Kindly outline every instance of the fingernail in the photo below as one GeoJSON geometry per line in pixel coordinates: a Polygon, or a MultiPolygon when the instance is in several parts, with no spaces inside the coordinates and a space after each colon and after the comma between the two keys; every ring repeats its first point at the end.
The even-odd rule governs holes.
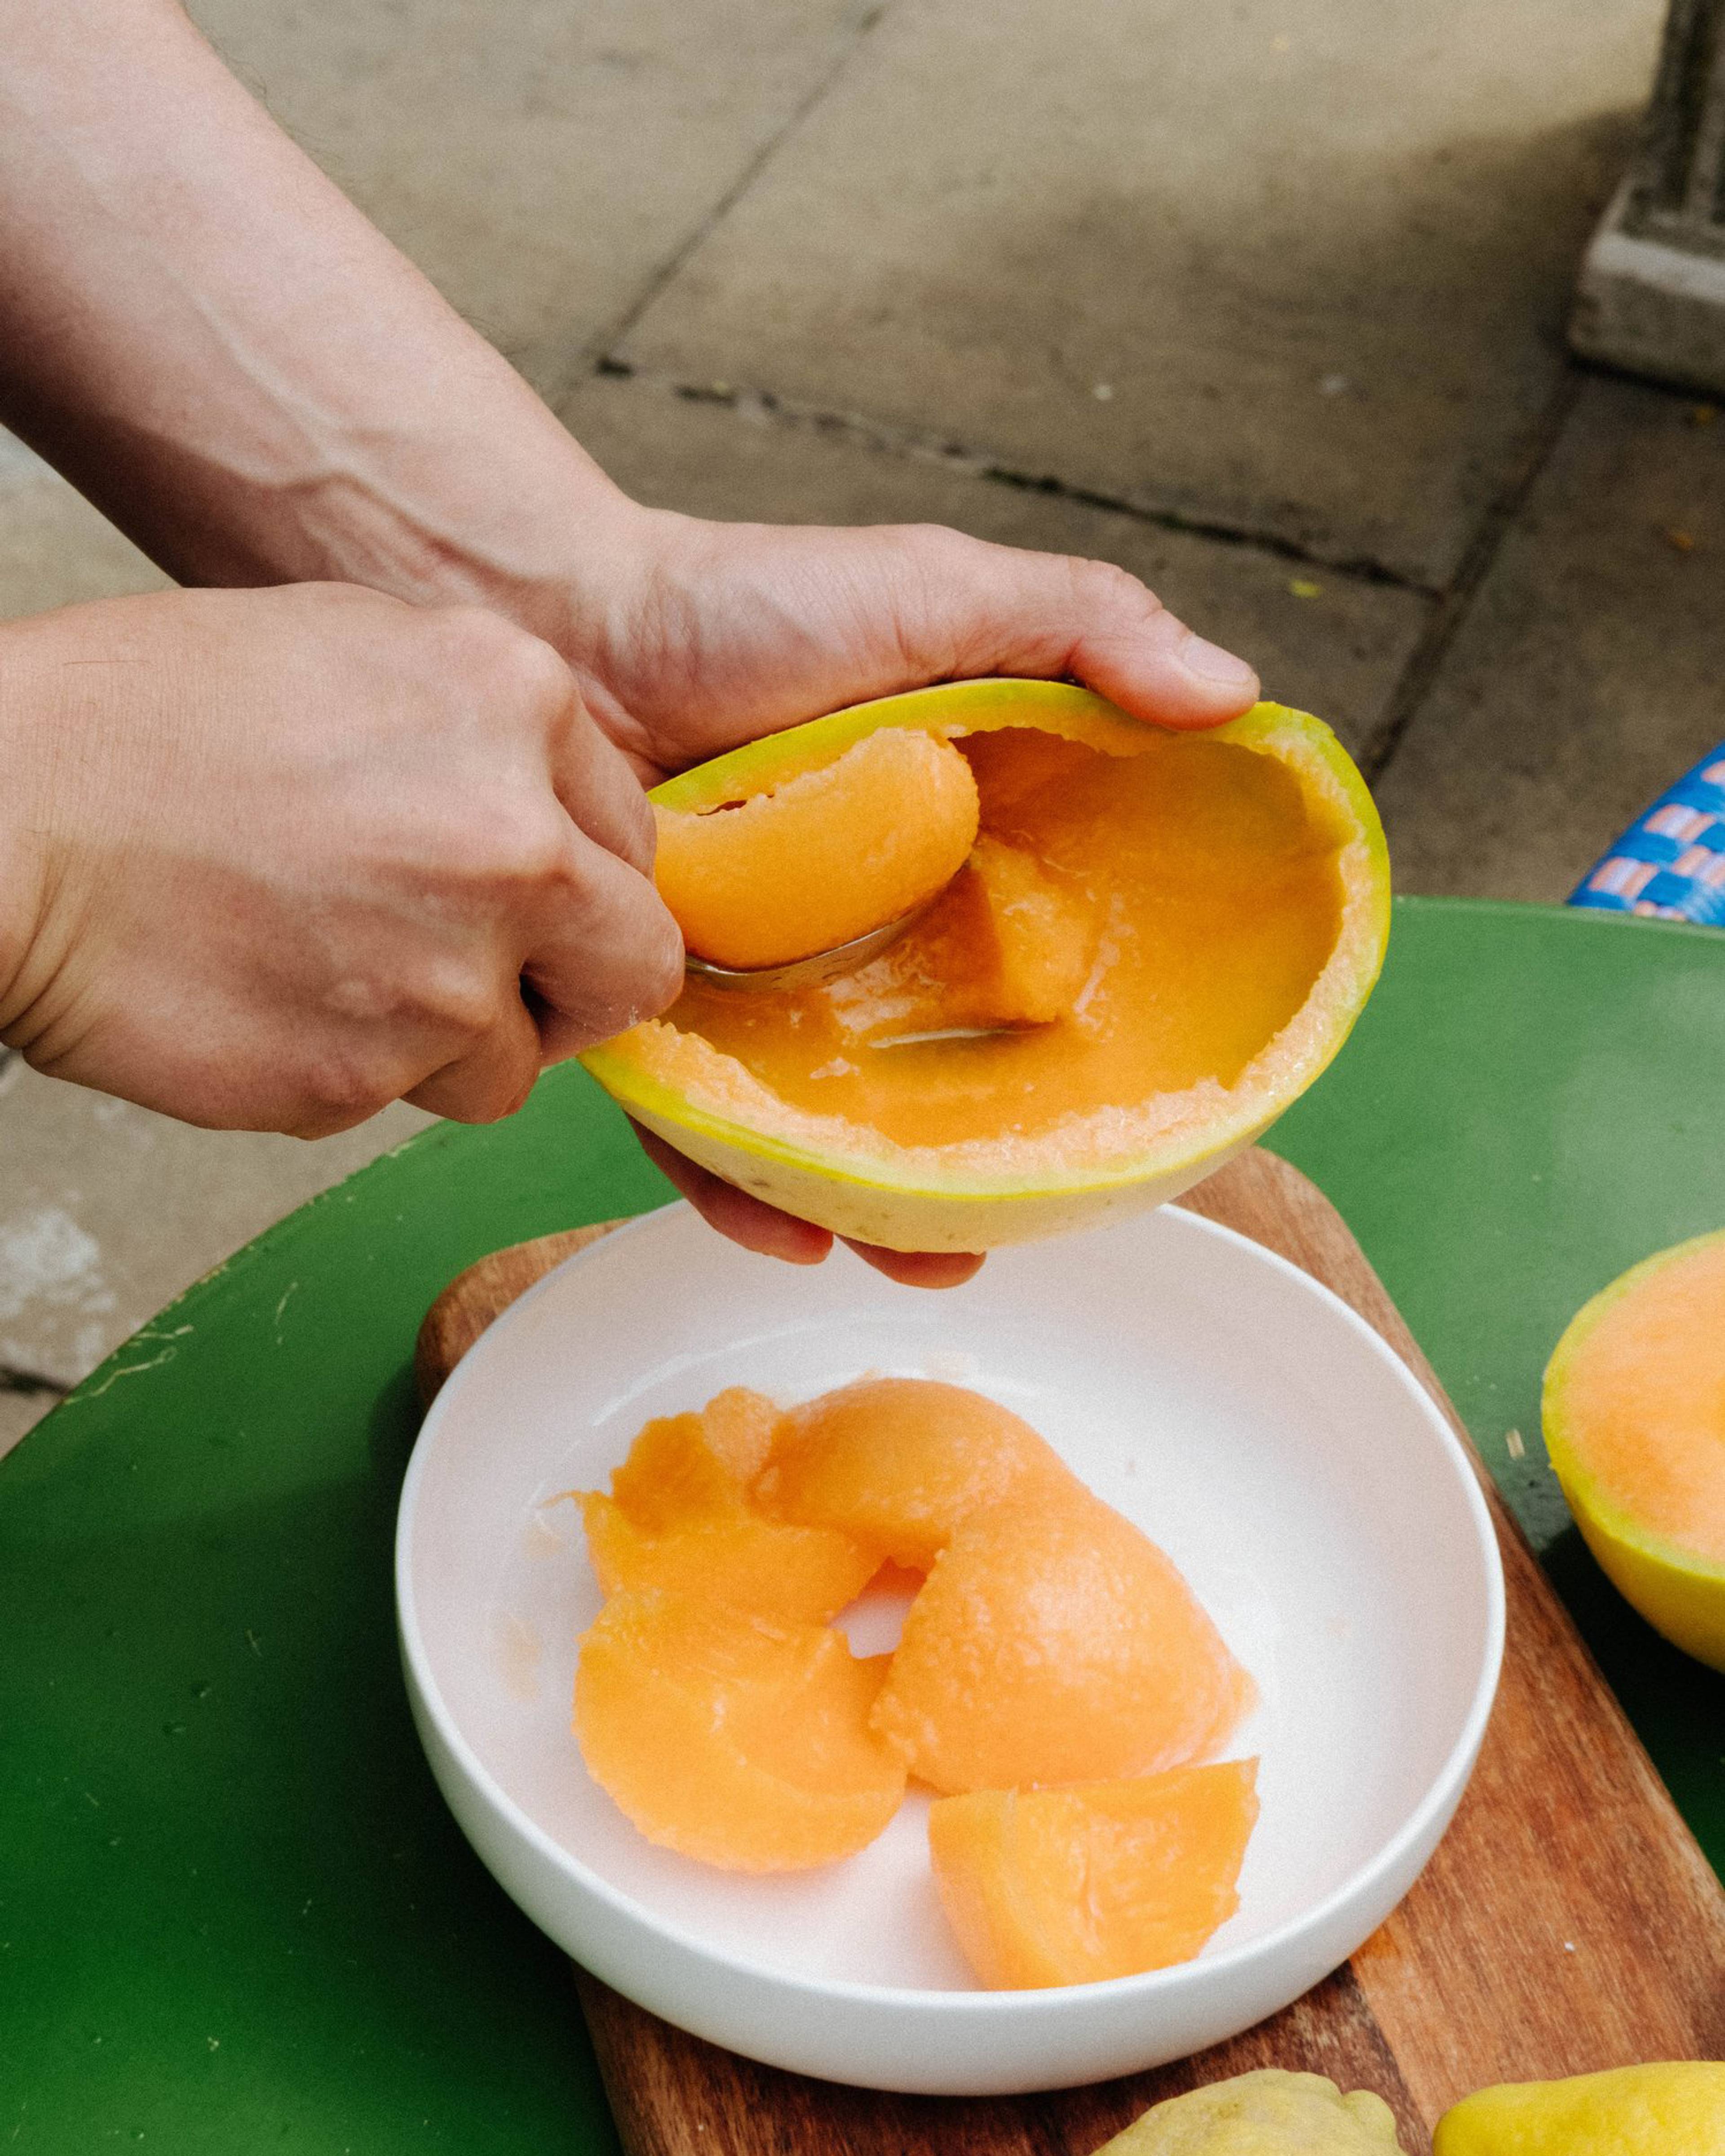
{"type": "Polygon", "coordinates": [[[1240,658],[1189,631],[1178,656],[1186,670],[1208,682],[1232,688],[1243,687],[1255,680],[1255,670],[1240,658]]]}

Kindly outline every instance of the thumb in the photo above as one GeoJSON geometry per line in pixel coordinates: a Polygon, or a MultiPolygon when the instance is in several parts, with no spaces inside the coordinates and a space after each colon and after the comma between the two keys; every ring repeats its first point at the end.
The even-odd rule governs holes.
{"type": "Polygon", "coordinates": [[[1129,572],[1107,562],[1025,552],[978,541],[942,530],[919,526],[895,536],[920,558],[896,582],[899,593],[916,595],[906,609],[901,600],[900,632],[906,649],[932,662],[928,678],[999,674],[1076,679],[1135,716],[1168,727],[1203,728],[1219,724],[1248,710],[1259,696],[1258,676],[1247,663],[1196,634],[1129,572]]]}

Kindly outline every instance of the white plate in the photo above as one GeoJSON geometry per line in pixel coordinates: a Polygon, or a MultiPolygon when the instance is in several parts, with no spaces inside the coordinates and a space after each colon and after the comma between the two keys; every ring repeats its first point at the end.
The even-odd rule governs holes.
{"type": "Polygon", "coordinates": [[[451,1376],[426,1421],[402,1493],[396,1577],[404,1660],[416,1720],[438,1781],[479,1854],[521,1906],[575,1958],[630,1998],[699,2035],[775,2065],[863,2085],[956,2094],[1062,2086],[1134,2071],[1218,2041],[1285,2005],[1359,1945],[1404,1892],[1450,1820],[1481,1739],[1502,1653],[1504,1591],[1494,1533],[1470,1463],[1426,1393],[1373,1331],[1312,1278],[1243,1237],[1172,1207],[1079,1237],[998,1251],[973,1284],[940,1295],[897,1288],[845,1253],[806,1270],[743,1255],[678,1205],[649,1216],[571,1258],[499,1319],[451,1376]],[[1104,1984],[1008,1994],[973,1989],[935,1902],[918,1796],[870,1850],[823,1871],[762,1879],[721,1873],[650,1846],[588,1778],[568,1727],[577,1637],[600,1606],[567,1490],[603,1486],[643,1422],[744,1383],[790,1403],[870,1372],[937,1376],[976,1386],[1025,1416],[1091,1487],[1168,1549],[1260,1687],[1262,1703],[1230,1752],[1260,1754],[1261,1817],[1240,1879],[1241,1909],[1193,1964],[1104,1984]]]}

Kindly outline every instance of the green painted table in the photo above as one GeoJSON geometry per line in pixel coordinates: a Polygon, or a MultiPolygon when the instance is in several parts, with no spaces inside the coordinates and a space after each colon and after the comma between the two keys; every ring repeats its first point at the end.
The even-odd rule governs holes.
{"type": "MultiPolygon", "coordinates": [[[[457,1269],[506,1241],[655,1205],[666,1194],[608,1105],[577,1069],[551,1074],[519,1118],[485,1132],[441,1126],[280,1224],[139,1333],[0,1466],[0,2152],[63,2156],[140,2143],[179,2155],[542,2155],[615,2147],[563,1963],[491,1886],[443,1810],[413,1737],[394,1661],[389,1552],[397,1490],[416,1423],[408,1363],[422,1311],[457,1269]]],[[[1275,1145],[1322,1185],[1363,1241],[1466,1419],[1715,1864],[1725,1868],[1725,1684],[1666,1649],[1605,1588],[1568,1523],[1538,1442],[1542,1363],[1574,1307],[1616,1271],[1656,1247],[1725,1222],[1725,936],[1553,910],[1417,900],[1401,904],[1385,981],[1334,1070],[1276,1129],[1275,1145]]]]}

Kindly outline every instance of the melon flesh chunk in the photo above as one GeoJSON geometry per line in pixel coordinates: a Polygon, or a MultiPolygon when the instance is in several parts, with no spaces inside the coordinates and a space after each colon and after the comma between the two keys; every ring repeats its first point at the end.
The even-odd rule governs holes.
{"type": "Polygon", "coordinates": [[[775,1517],[808,1527],[840,1531],[898,1566],[925,1573],[961,1525],[979,1511],[1009,1498],[1045,1489],[1056,1502],[1082,1488],[1040,1435],[1012,1412],[968,1389],[930,1380],[893,1378],[859,1381],[787,1412],[777,1427],[771,1459],[754,1487],[758,1503],[775,1517]]]}
{"type": "Polygon", "coordinates": [[[911,1772],[944,1794],[1136,1777],[1195,1761],[1214,1753],[1250,1702],[1254,1688],[1170,1560],[1135,1527],[1075,1482],[1068,1495],[1007,1502],[978,1514],[958,1528],[912,1604],[874,1716],[875,1726],[899,1748],[911,1772]]]}
{"type": "Polygon", "coordinates": [[[857,1598],[878,1568],[875,1556],[851,1538],[829,1531],[793,1527],[746,1515],[730,1519],[699,1522],[659,1536],[643,1533],[615,1501],[598,1493],[583,1493],[580,1499],[590,1563],[605,1595],[650,1589],[708,1599],[716,1604],[781,1623],[825,1623],[857,1598]]]}
{"type": "Polygon", "coordinates": [[[988,1790],[937,1800],[928,1815],[929,1844],[940,1898],[966,1956],[988,1989],[1022,1989],[1091,1982],[1142,1973],[1190,1959],[1238,1907],[1237,1878],[1258,1811],[1255,1759],[1175,1769],[1145,1779],[1112,1780],[1053,1791],[988,1790]]]}
{"type": "Polygon", "coordinates": [[[943,739],[920,732],[885,728],[862,738],[835,759],[736,805],[698,814],[655,806],[659,839],[655,880],[692,952],[737,970],[773,967],[841,946],[926,902],[963,864],[978,834],[977,787],[965,759],[943,739]]]}
{"type": "Polygon", "coordinates": [[[1579,1476],[1637,1527],[1713,1563],[1725,1565],[1725,1236],[1713,1236],[1630,1276],[1618,1292],[1605,1291],[1598,1317],[1570,1350],[1552,1392],[1561,1438],[1579,1476]]]}
{"type": "Polygon", "coordinates": [[[823,1625],[780,1626],[688,1598],[649,1592],[614,1596],[582,1641],[574,1696],[573,1727],[589,1773],[649,1840],[719,1867],[754,1872],[805,1869],[837,1861],[864,1847],[885,1829],[904,1796],[903,1763],[870,1729],[868,1717],[885,1672],[886,1657],[853,1658],[841,1635],[823,1625]]]}
{"type": "Polygon", "coordinates": [[[639,1433],[625,1462],[612,1475],[612,1493],[578,1492],[591,1563],[605,1594],[650,1589],[695,1595],[770,1620],[797,1623],[823,1623],[855,1599],[877,1567],[878,1560],[860,1542],[824,1525],[791,1525],[762,1517],[750,1499],[747,1485],[767,1458],[781,1412],[772,1400],[741,1387],[718,1394],[703,1410],[652,1420],[639,1433]]]}
{"type": "Polygon", "coordinates": [[[649,1420],[638,1435],[624,1464],[612,1475],[612,1495],[638,1527],[647,1532],[660,1532],[702,1519],[732,1517],[746,1509],[747,1485],[768,1459],[781,1411],[768,1397],[739,1386],[718,1394],[703,1409],[649,1420]]]}
{"type": "Polygon", "coordinates": [[[966,864],[926,916],[868,966],[831,984],[828,999],[842,1028],[861,1041],[954,1030],[981,1031],[1047,1024],[1074,1009],[1089,977],[1101,927],[1094,909],[1078,894],[1056,880],[1027,851],[985,835],[978,839],[966,864]]]}

